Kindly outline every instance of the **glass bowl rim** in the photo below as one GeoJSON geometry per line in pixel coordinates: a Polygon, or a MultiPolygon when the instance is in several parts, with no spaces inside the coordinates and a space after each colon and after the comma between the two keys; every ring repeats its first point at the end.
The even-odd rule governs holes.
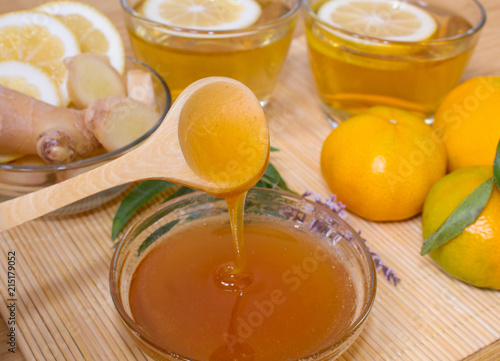
{"type": "MultiPolygon", "coordinates": [[[[313,354],[308,355],[301,358],[289,361],[303,361],[320,356],[333,350],[352,335],[362,326],[369,315],[374,303],[377,287],[377,283],[376,268],[369,250],[365,243],[358,233],[350,225],[334,212],[326,206],[300,196],[281,190],[255,187],[249,190],[249,193],[258,192],[268,192],[273,193],[291,198],[295,201],[307,203],[321,210],[334,218],[340,224],[351,232],[354,238],[361,247],[363,251],[363,255],[367,260],[369,264],[369,273],[366,300],[363,304],[360,315],[354,320],[351,325],[336,338],[336,342],[321,349],[313,354]]],[[[199,360],[189,359],[170,350],[161,347],[154,343],[149,337],[125,311],[122,306],[121,298],[119,294],[117,281],[119,277],[114,277],[118,270],[118,261],[121,250],[125,247],[125,243],[129,236],[146,220],[151,216],[162,209],[195,197],[204,196],[213,197],[203,192],[197,191],[173,199],[167,202],[158,205],[149,210],[129,227],[119,241],[112,257],[109,275],[109,282],[112,301],[122,320],[126,323],[127,327],[135,333],[137,337],[154,349],[160,351],[183,361],[197,361],[199,360]]],[[[212,197],[216,200],[222,200],[218,198],[212,197]]]]}
{"type": "Polygon", "coordinates": [[[42,166],[36,166],[14,165],[6,163],[0,163],[0,171],[6,170],[11,171],[27,172],[31,171],[42,172],[57,171],[74,169],[87,166],[120,156],[126,152],[139,144],[150,136],[159,126],[163,121],[172,104],[170,90],[168,86],[161,76],[154,70],[143,62],[129,56],[125,56],[126,59],[135,63],[148,70],[160,83],[165,92],[165,106],[154,126],[141,136],[129,144],[110,152],[93,157],[80,160],[64,164],[50,164],[42,166]]]}
{"type": "Polygon", "coordinates": [[[472,28],[462,33],[450,37],[427,40],[418,42],[389,40],[381,38],[372,37],[353,32],[346,30],[324,21],[318,18],[316,13],[311,8],[308,4],[308,0],[300,0],[308,15],[310,16],[324,28],[327,30],[332,30],[341,34],[346,37],[348,41],[352,41],[356,42],[356,39],[368,42],[377,43],[381,43],[385,45],[414,46],[446,44],[451,42],[455,42],[472,36],[480,31],[486,22],[487,15],[485,9],[479,0],[471,0],[477,7],[481,16],[476,25],[472,26],[472,28]]]}
{"type": "Polygon", "coordinates": [[[252,25],[246,28],[230,30],[201,30],[186,28],[178,26],[173,26],[155,21],[141,15],[128,5],[129,0],[120,0],[123,9],[131,16],[146,22],[152,23],[168,30],[171,34],[187,37],[191,35],[194,37],[198,36],[201,37],[229,37],[242,36],[257,33],[290,21],[298,12],[301,7],[301,0],[291,0],[295,2],[288,12],[277,18],[263,24],[254,26],[252,25]]]}

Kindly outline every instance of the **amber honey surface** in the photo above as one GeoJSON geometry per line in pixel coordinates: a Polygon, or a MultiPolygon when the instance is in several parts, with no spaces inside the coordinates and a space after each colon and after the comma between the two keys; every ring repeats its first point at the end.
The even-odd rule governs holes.
{"type": "Polygon", "coordinates": [[[229,290],[221,285],[217,276],[221,268],[235,261],[231,228],[218,222],[204,223],[200,220],[197,224],[157,242],[154,249],[145,257],[136,270],[130,287],[130,305],[135,320],[150,336],[155,343],[165,349],[190,359],[203,360],[259,360],[266,361],[293,360],[320,350],[345,329],[353,316],[355,304],[355,292],[352,281],[342,262],[321,246],[319,242],[306,233],[271,222],[253,223],[245,227],[246,270],[251,280],[250,284],[240,290],[229,290]]]}

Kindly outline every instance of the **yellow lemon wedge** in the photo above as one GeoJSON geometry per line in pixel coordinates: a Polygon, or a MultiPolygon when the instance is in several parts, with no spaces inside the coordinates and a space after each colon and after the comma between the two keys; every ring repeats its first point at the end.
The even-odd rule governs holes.
{"type": "Polygon", "coordinates": [[[0,164],[3,163],[8,163],[12,161],[16,160],[24,156],[23,154],[0,154],[0,164]]]}
{"type": "Polygon", "coordinates": [[[67,69],[62,59],[80,54],[79,44],[73,32],[55,17],[45,14],[29,11],[21,11],[4,14],[0,18],[0,61],[16,60],[23,61],[40,68],[49,75],[58,85],[63,105],[67,105],[69,101],[66,87],[67,69]]]}
{"type": "Polygon", "coordinates": [[[102,13],[95,8],[86,4],[74,1],[54,1],[43,4],[33,10],[50,14],[55,16],[69,28],[73,31],[77,38],[82,52],[89,52],[106,56],[109,60],[111,65],[122,75],[125,67],[125,55],[123,42],[118,31],[111,21],[102,13]]]}
{"type": "Polygon", "coordinates": [[[347,31],[371,38],[375,38],[392,41],[411,42],[418,42],[430,39],[436,33],[437,25],[433,17],[426,11],[418,7],[407,2],[395,0],[331,0],[324,3],[318,10],[317,14],[320,19],[330,24],[347,31]]]}
{"type": "Polygon", "coordinates": [[[17,61],[4,61],[0,63],[0,85],[4,86],[43,101],[54,106],[61,106],[61,100],[57,84],[54,81],[49,75],[39,68],[28,63],[17,61]]]}
{"type": "Polygon", "coordinates": [[[142,8],[143,15],[149,19],[168,25],[197,30],[235,30],[247,27],[255,23],[259,18],[261,14],[261,6],[254,0],[219,0],[215,1],[209,0],[146,0],[142,8]]]}

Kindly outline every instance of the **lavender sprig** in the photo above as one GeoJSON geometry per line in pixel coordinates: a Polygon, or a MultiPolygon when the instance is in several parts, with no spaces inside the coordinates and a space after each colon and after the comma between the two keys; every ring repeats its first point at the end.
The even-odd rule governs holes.
{"type": "MultiPolygon", "coordinates": [[[[375,267],[377,271],[382,270],[383,273],[385,278],[387,279],[389,283],[393,283],[395,287],[396,285],[397,287],[397,283],[401,280],[396,274],[394,270],[390,267],[386,265],[384,260],[382,260],[380,256],[369,247],[367,246],[368,250],[371,255],[375,265],[375,267]]],[[[361,236],[361,229],[358,233],[363,241],[367,243],[366,239],[361,236]]]]}
{"type": "MultiPolygon", "coordinates": [[[[337,200],[336,195],[332,195],[329,199],[328,196],[323,203],[322,197],[319,193],[314,193],[306,189],[302,196],[306,198],[309,197],[314,201],[319,204],[325,206],[330,209],[340,217],[344,220],[346,220],[348,215],[346,211],[346,206],[342,203],[337,200]]],[[[374,262],[376,270],[378,271],[382,270],[383,273],[388,282],[396,286],[401,279],[397,276],[394,270],[390,267],[386,265],[384,260],[382,260],[380,256],[369,247],[367,247],[372,258],[374,262]]],[[[361,230],[359,230],[358,233],[363,241],[367,243],[366,239],[361,236],[361,230]]]]}

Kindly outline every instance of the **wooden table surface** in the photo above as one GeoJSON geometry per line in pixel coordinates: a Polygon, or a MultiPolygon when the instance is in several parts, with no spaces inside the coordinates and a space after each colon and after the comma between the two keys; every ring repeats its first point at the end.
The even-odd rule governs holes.
{"type": "MultiPolygon", "coordinates": [[[[321,141],[329,133],[329,129],[322,119],[316,94],[306,96],[305,100],[298,98],[294,107],[288,106],[287,99],[283,98],[291,84],[314,93],[311,76],[307,66],[303,32],[300,23],[292,48],[275,95],[276,99],[267,110],[273,120],[277,113],[288,122],[294,117],[311,117],[314,134],[311,139],[306,139],[297,133],[293,134],[278,122],[271,125],[272,137],[275,133],[274,145],[283,150],[281,155],[276,156],[274,161],[291,187],[301,191],[308,188],[326,195],[328,191],[318,172],[318,164],[309,164],[318,157],[321,141]],[[298,74],[292,71],[293,62],[300,63],[303,69],[298,74]],[[311,146],[311,155],[300,155],[304,146],[311,146]],[[288,166],[295,163],[299,167],[305,167],[301,172],[296,172],[288,166]],[[281,133],[288,136],[298,138],[286,141],[281,137],[281,133]],[[306,99],[313,99],[310,104],[306,103],[306,99]],[[313,137],[315,142],[311,143],[313,137]]],[[[487,24],[483,30],[479,44],[465,73],[464,79],[480,75],[500,74],[500,0],[482,0],[488,15],[487,24]]],[[[405,352],[396,351],[398,343],[386,345],[370,345],[371,334],[376,332],[376,322],[396,322],[377,317],[376,313],[383,314],[383,306],[376,305],[370,317],[377,319],[367,326],[362,336],[351,353],[346,353],[341,359],[351,360],[418,359],[410,357],[413,348],[417,348],[417,343],[407,343],[405,352]],[[359,350],[375,349],[371,355],[367,352],[361,354],[359,350]],[[380,346],[380,358],[377,354],[376,348],[380,346]],[[392,345],[394,353],[390,354],[392,345]]],[[[500,332],[498,327],[491,332],[487,342],[467,348],[466,354],[456,358],[453,346],[445,356],[432,356],[433,347],[437,349],[436,344],[431,344],[427,352],[429,360],[439,360],[443,359],[476,361],[489,360],[500,360],[500,332]]],[[[399,288],[387,285],[381,276],[379,280],[379,291],[377,296],[379,304],[386,302],[398,292],[405,293],[405,287],[412,288],[412,275],[404,272],[404,265],[398,264],[398,255],[390,253],[391,247],[374,238],[373,244],[399,270],[405,284],[399,288]]],[[[393,231],[392,225],[370,223],[351,215],[351,221],[354,226],[362,229],[368,235],[389,235],[407,231],[411,237],[416,238],[419,234],[419,218],[404,222],[397,222],[393,231]]],[[[488,297],[494,302],[489,306],[498,311],[500,307],[500,299],[497,292],[479,290],[456,282],[437,271],[432,263],[428,261],[423,265],[433,272],[433,277],[441,277],[442,287],[449,287],[453,292],[459,289],[467,294],[473,293],[480,304],[481,296],[488,297]]],[[[16,354],[8,352],[6,343],[7,339],[7,326],[0,321],[0,360],[9,361],[18,361],[26,359],[61,359],[50,354],[43,356],[35,357],[33,352],[26,352],[23,357],[18,346],[16,354]]],[[[93,5],[111,18],[125,39],[127,39],[121,12],[119,0],[84,0],[93,5]]],[[[28,9],[45,2],[40,0],[19,0],[11,1],[1,0],[0,5],[0,13],[22,9],[28,9]]],[[[118,205],[117,200],[99,209],[99,217],[103,216],[105,220],[104,228],[110,229],[110,220],[118,205]]],[[[93,217],[91,213],[77,218],[84,221],[93,217]]],[[[465,321],[456,323],[456,327],[468,327],[465,321]]],[[[129,41],[125,40],[130,55],[129,41]]],[[[409,341],[401,338],[400,343],[409,341]]],[[[63,224],[72,220],[63,220],[63,224]]],[[[24,340],[28,346],[30,341],[24,340]]],[[[415,258],[420,257],[414,253],[415,258]]]]}

